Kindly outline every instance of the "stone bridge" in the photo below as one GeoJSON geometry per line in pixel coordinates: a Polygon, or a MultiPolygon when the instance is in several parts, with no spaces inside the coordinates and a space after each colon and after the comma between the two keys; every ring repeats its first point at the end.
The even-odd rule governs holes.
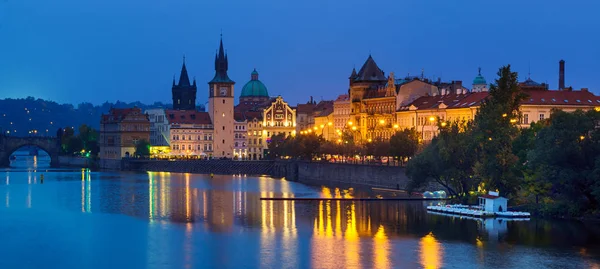
{"type": "Polygon", "coordinates": [[[59,165],[58,157],[60,149],[59,140],[55,137],[20,137],[6,136],[0,135],[0,167],[7,167],[11,164],[9,159],[10,155],[20,148],[24,146],[34,146],[39,148],[45,151],[50,155],[51,161],[50,165],[54,167],[59,165]]]}

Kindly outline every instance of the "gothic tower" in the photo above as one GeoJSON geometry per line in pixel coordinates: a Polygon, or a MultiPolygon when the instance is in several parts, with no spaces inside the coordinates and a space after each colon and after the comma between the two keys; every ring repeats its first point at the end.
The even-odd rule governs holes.
{"type": "Polygon", "coordinates": [[[215,157],[224,157],[233,158],[234,128],[234,115],[233,111],[234,105],[234,86],[235,82],[230,79],[227,74],[228,68],[228,59],[223,47],[222,36],[221,38],[219,50],[215,57],[215,76],[209,83],[209,113],[213,123],[214,133],[214,140],[213,148],[215,157]]]}
{"type": "Polygon", "coordinates": [[[173,110],[195,110],[196,96],[197,88],[195,78],[191,85],[185,63],[185,58],[184,56],[179,82],[177,85],[175,81],[175,78],[173,78],[172,94],[173,102],[173,110]]]}

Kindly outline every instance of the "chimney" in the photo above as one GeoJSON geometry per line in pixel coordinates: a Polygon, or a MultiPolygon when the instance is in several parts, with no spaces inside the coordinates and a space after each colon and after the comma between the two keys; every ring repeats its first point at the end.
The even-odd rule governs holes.
{"type": "Polygon", "coordinates": [[[565,62],[564,60],[560,60],[559,65],[559,86],[558,84],[559,90],[563,90],[565,87],[565,62]]]}
{"type": "Polygon", "coordinates": [[[589,89],[587,88],[582,88],[581,91],[585,92],[589,92],[589,89]]]}

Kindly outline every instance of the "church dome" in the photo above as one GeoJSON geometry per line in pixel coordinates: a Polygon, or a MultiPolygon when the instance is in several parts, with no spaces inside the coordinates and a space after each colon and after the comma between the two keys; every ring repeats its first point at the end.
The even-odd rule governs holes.
{"type": "Polygon", "coordinates": [[[258,79],[258,73],[255,68],[254,70],[251,74],[251,80],[243,86],[240,97],[269,97],[269,95],[266,86],[259,80],[258,79]]]}
{"type": "Polygon", "coordinates": [[[473,85],[487,85],[487,83],[485,79],[481,74],[481,68],[479,68],[479,74],[477,75],[473,81],[473,85]]]}

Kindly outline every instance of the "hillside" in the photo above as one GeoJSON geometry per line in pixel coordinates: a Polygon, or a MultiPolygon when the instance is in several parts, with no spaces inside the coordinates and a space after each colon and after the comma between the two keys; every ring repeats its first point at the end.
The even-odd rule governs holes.
{"type": "Polygon", "coordinates": [[[127,103],[118,101],[115,103],[106,102],[99,106],[95,106],[90,103],[82,103],[75,106],[71,104],[60,104],[55,102],[31,97],[21,99],[4,99],[0,100],[0,131],[4,134],[23,136],[30,135],[30,130],[32,134],[43,135],[49,135],[54,136],[58,128],[62,128],[70,126],[75,128],[82,124],[86,124],[96,129],[99,129],[100,121],[100,115],[108,112],[111,107],[118,108],[124,108],[137,106],[144,110],[152,108],[170,108],[172,104],[166,104],[159,102],[148,105],[139,102],[127,103]]]}

